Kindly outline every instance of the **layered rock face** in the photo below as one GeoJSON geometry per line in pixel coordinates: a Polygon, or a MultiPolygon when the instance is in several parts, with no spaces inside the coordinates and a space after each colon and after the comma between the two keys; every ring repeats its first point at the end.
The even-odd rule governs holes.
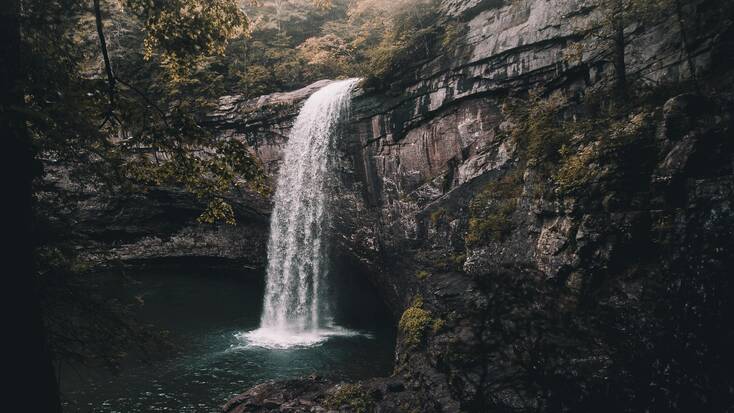
{"type": "Polygon", "coordinates": [[[43,234],[51,245],[61,245],[72,250],[74,254],[92,269],[161,265],[166,266],[181,260],[188,260],[193,264],[227,268],[240,267],[259,270],[265,267],[270,205],[268,200],[252,193],[240,192],[230,194],[229,202],[233,205],[238,226],[223,224],[212,225],[198,222],[197,218],[206,207],[205,203],[183,189],[174,187],[154,187],[144,192],[118,193],[99,189],[93,185],[74,181],[73,168],[48,162],[44,167],[45,177],[36,187],[37,212],[47,234],[43,234]],[[55,239],[62,233],[63,239],[55,239]]]}
{"type": "MultiPolygon", "coordinates": [[[[656,24],[627,26],[627,71],[650,85],[681,84],[697,74],[699,90],[633,104],[613,115],[589,112],[588,98],[603,100],[614,73],[597,40],[583,34],[600,21],[600,10],[587,1],[445,1],[441,3],[444,14],[459,23],[459,40],[441,55],[402,72],[389,92],[359,92],[354,101],[349,133],[343,138],[339,167],[342,178],[334,215],[338,252],[367,267],[399,325],[395,377],[341,386],[316,378],[258,386],[229,403],[227,411],[320,411],[324,409],[392,411],[616,411],[724,410],[733,401],[726,372],[733,364],[726,348],[733,341],[727,325],[734,233],[734,164],[732,139],[731,20],[719,13],[720,2],[701,0],[679,5],[686,18],[668,9],[656,24]],[[543,154],[544,142],[562,141],[543,154]],[[696,386],[720,380],[720,384],[695,390],[696,386]],[[563,104],[552,105],[553,98],[563,95],[563,104]],[[525,117],[517,115],[517,105],[525,109],[525,117]]],[[[314,87],[290,95],[261,98],[260,102],[227,97],[218,116],[224,135],[246,138],[272,170],[277,169],[278,148],[301,99],[314,87]]]]}

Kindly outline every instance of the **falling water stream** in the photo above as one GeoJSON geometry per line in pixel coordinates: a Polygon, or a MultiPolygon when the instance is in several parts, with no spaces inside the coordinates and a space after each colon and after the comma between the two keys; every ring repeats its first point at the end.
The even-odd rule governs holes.
{"type": "Polygon", "coordinates": [[[348,115],[351,92],[359,79],[349,79],[329,84],[309,97],[302,108],[290,133],[278,179],[270,230],[265,298],[260,328],[243,336],[251,344],[271,348],[283,348],[315,344],[331,336],[357,334],[334,325],[329,296],[327,249],[328,204],[334,142],[340,132],[341,121],[348,115]]]}

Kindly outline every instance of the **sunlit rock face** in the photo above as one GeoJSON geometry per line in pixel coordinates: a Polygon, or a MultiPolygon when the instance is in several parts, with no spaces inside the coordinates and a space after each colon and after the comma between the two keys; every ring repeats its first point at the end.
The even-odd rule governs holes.
{"type": "Polygon", "coordinates": [[[321,80],[300,89],[288,92],[279,92],[250,99],[246,99],[240,95],[225,96],[220,98],[218,108],[208,118],[208,124],[219,130],[220,137],[238,139],[248,143],[263,165],[267,174],[274,183],[282,158],[283,150],[286,144],[290,130],[303,102],[316,91],[333,82],[329,80],[321,80]]]}

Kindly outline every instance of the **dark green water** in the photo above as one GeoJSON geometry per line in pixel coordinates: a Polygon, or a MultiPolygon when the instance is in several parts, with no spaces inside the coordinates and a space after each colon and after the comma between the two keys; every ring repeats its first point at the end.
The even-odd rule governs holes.
{"type": "Polygon", "coordinates": [[[374,302],[376,298],[364,292],[364,288],[351,288],[361,293],[352,297],[342,296],[340,301],[350,303],[352,308],[343,312],[339,325],[365,334],[347,337],[333,337],[317,346],[284,350],[272,350],[248,346],[235,336],[239,333],[258,328],[263,297],[262,275],[258,276],[179,268],[171,270],[129,274],[127,279],[110,274],[109,294],[125,299],[139,297],[143,303],[136,311],[136,316],[142,321],[170,331],[170,337],[176,349],[148,364],[130,362],[117,374],[101,368],[64,368],[62,388],[66,412],[218,412],[227,400],[250,386],[266,380],[298,377],[314,373],[336,379],[357,379],[389,374],[392,368],[394,330],[374,302]]]}

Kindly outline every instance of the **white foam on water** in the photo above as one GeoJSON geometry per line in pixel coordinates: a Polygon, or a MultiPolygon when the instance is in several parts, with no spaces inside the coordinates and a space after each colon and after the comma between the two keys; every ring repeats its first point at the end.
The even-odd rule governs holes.
{"type": "Polygon", "coordinates": [[[314,347],[322,344],[332,337],[360,337],[372,338],[371,334],[344,328],[332,325],[328,327],[299,332],[295,332],[291,330],[265,327],[257,329],[252,331],[235,334],[235,336],[241,343],[232,349],[250,348],[254,347],[278,350],[314,347]]]}

